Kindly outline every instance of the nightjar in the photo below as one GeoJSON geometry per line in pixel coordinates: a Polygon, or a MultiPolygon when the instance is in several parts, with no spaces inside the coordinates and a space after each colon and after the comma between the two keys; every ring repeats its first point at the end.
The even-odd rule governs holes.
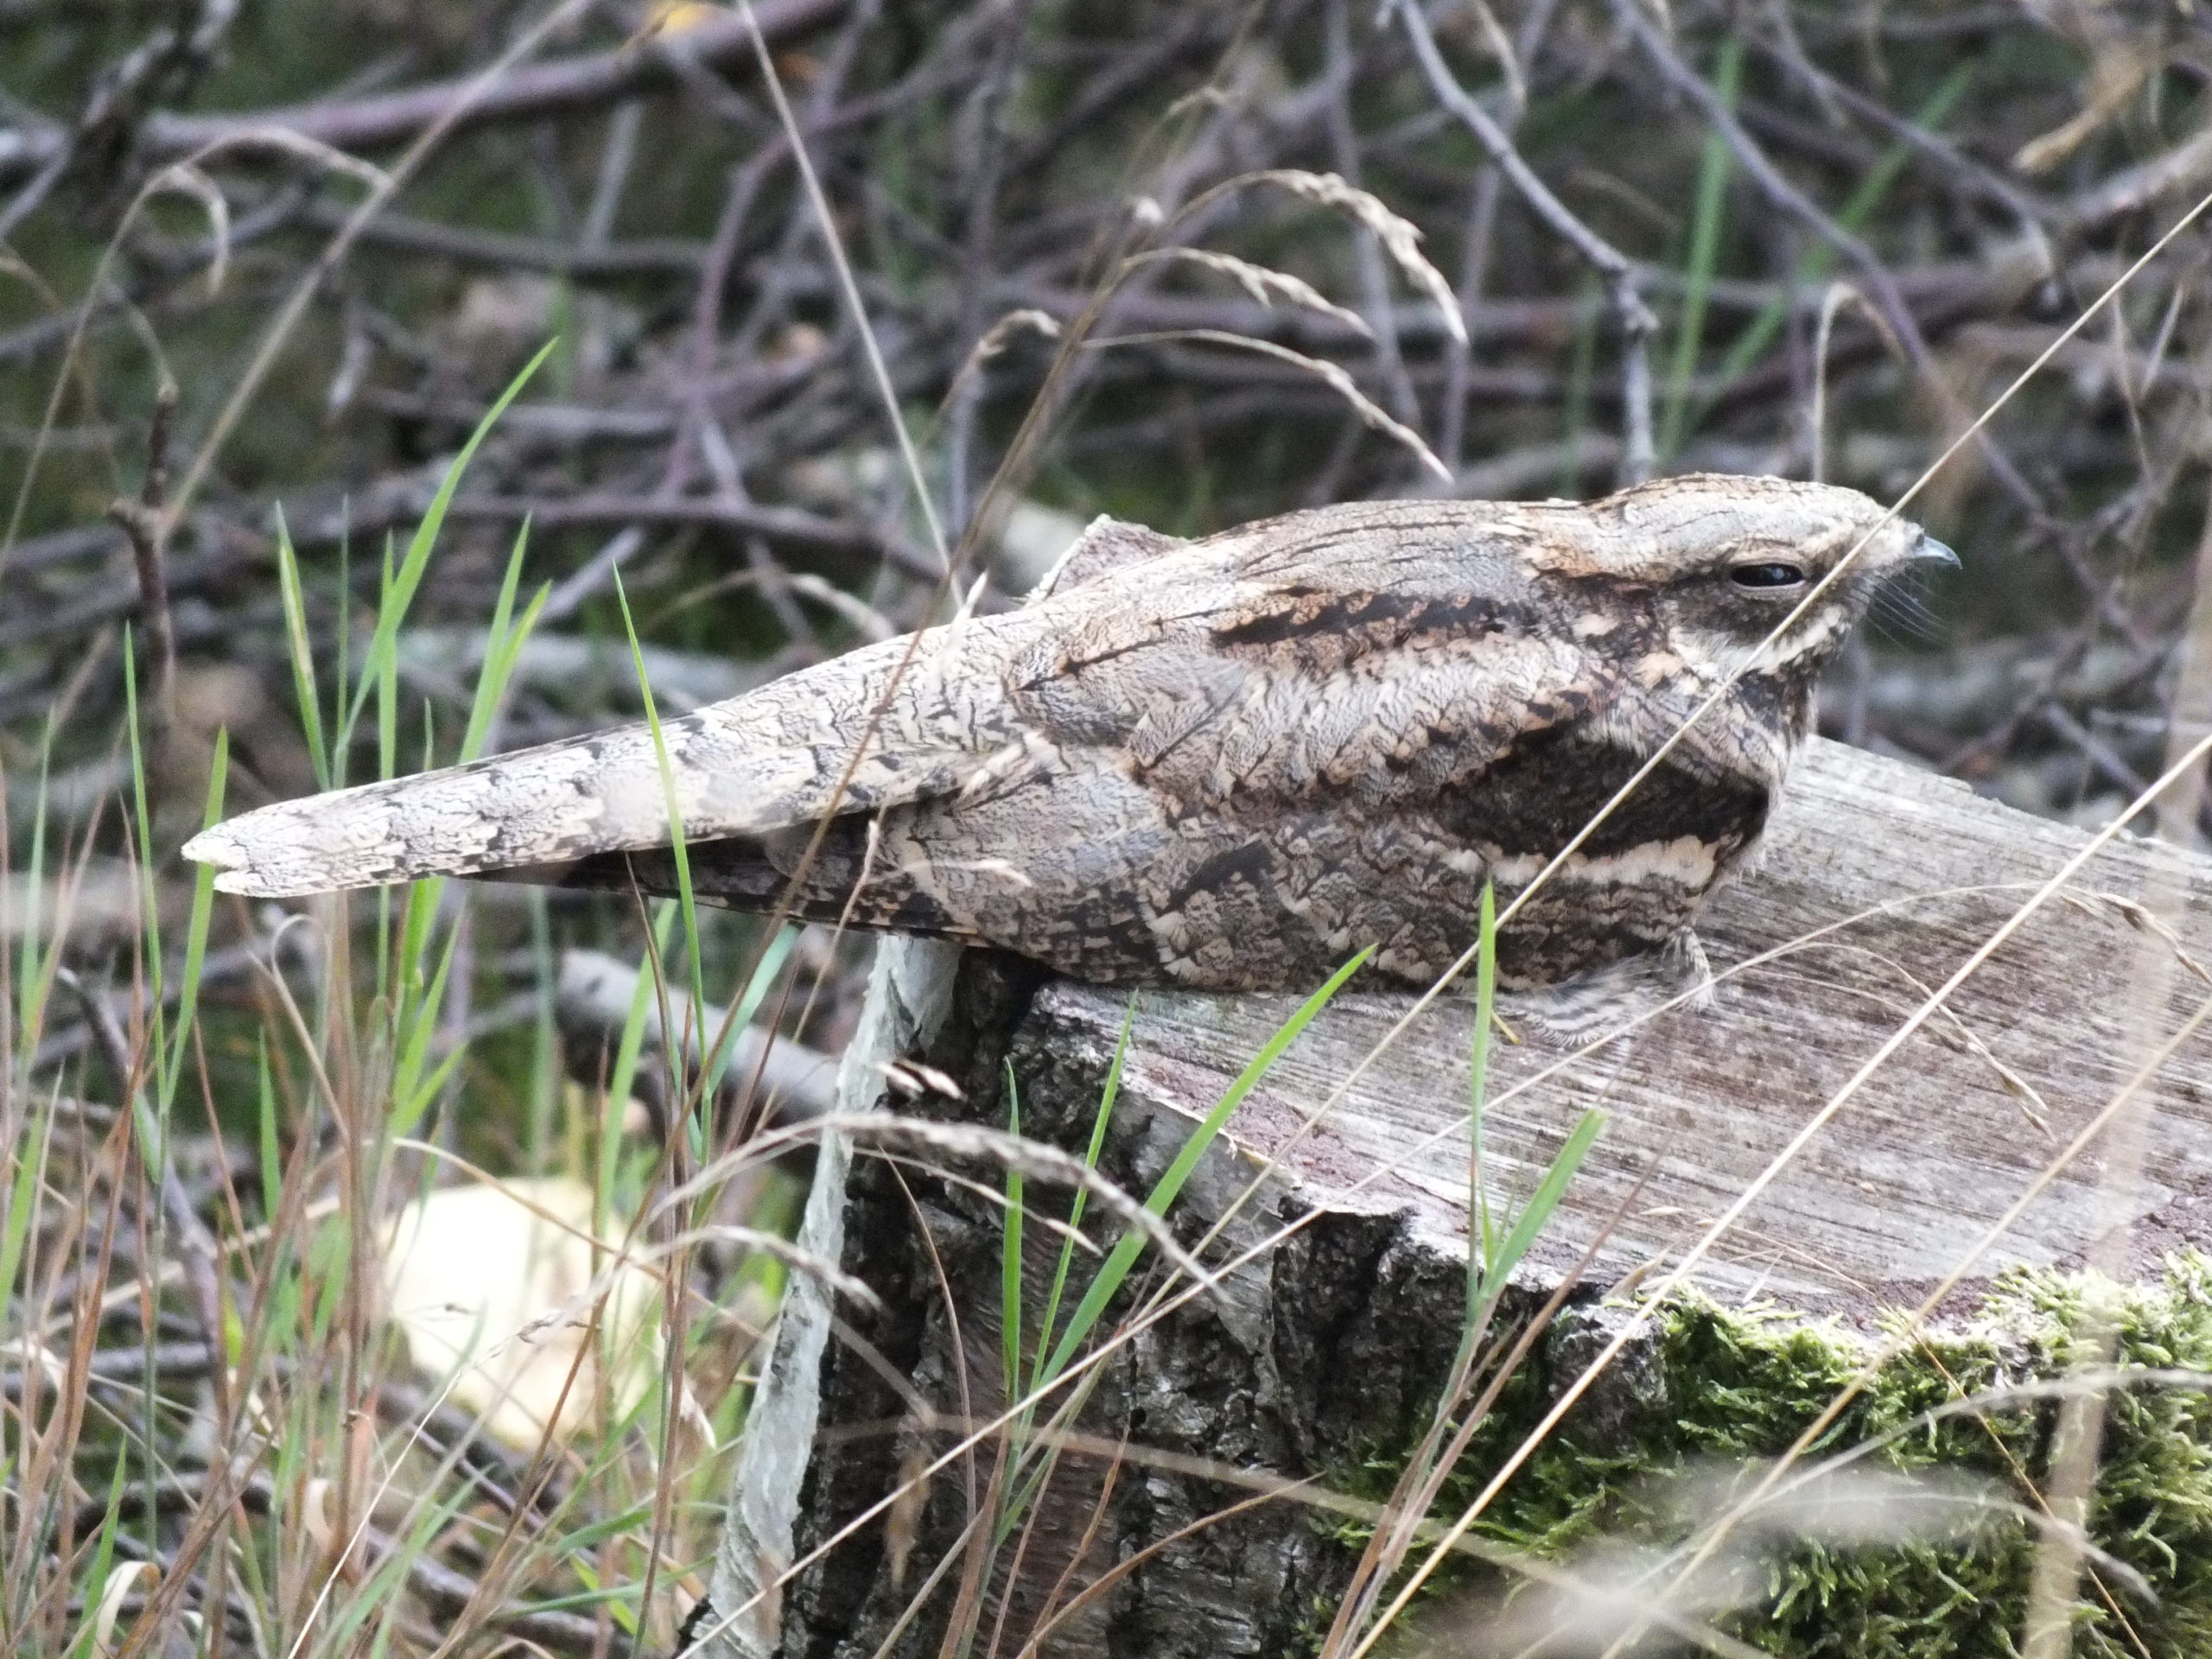
{"type": "Polygon", "coordinates": [[[1022,608],[881,642],[663,724],[667,771],[641,724],[264,809],[203,832],[184,849],[237,893],[289,895],[450,874],[662,893],[676,890],[667,808],[677,805],[696,893],[717,904],[994,945],[1090,981],[1219,990],[1307,989],[1364,946],[1384,980],[1425,987],[1473,941],[1484,883],[1510,902],[1718,689],[1728,689],[1502,931],[1499,977],[1509,987],[1550,986],[1681,943],[1714,885],[1751,855],[1812,711],[1815,681],[1881,585],[1910,562],[1950,553],[1858,492],[1768,478],[1689,475],[1641,485],[1589,504],[1404,501],[1322,507],[1188,542],[1102,518],[1022,608]],[[1768,638],[1846,560],[1848,565],[1777,638],[1768,638]]]}

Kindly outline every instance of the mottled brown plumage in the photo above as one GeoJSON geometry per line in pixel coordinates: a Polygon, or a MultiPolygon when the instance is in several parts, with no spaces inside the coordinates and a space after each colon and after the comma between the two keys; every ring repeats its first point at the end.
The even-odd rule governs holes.
{"type": "MultiPolygon", "coordinates": [[[[1501,976],[1509,985],[1550,985],[1675,941],[1713,885],[1755,847],[1793,747],[1808,726],[1815,680],[1885,578],[1939,546],[1853,491],[1767,479],[1705,476],[1659,480],[1589,505],[1377,502],[1300,512],[1191,543],[1101,520],[1025,608],[874,645],[664,726],[694,886],[703,899],[764,909],[791,892],[798,915],[995,944],[1090,980],[1233,990],[1307,988],[1364,945],[1389,979],[1424,985],[1470,944],[1486,879],[1509,900],[1731,673],[1735,686],[1541,890],[1501,938],[1501,976]],[[1847,555],[1851,566],[1775,645],[1760,642],[1847,555]]],[[[232,892],[284,895],[454,874],[672,891],[664,781],[649,733],[639,726],[257,811],[205,833],[187,848],[232,892]]]]}

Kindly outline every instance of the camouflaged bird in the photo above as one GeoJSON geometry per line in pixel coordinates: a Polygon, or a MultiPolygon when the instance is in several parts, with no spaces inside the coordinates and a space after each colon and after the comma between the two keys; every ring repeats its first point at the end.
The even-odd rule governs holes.
{"type": "Polygon", "coordinates": [[[1501,982],[1546,987],[1684,940],[1701,901],[1754,849],[1812,709],[1815,679],[1881,584],[1910,560],[1949,553],[1854,491],[1764,478],[1691,476],[1642,485],[1589,505],[1398,501],[1304,511],[1192,542],[1105,519],[1094,524],[1023,608],[882,642],[664,724],[669,779],[644,724],[257,810],[201,834],[185,849],[232,893],[283,896],[454,874],[668,893],[677,887],[666,804],[677,804],[695,893],[704,900],[814,918],[997,945],[1089,981],[1220,990],[1307,989],[1364,946],[1388,980],[1425,987],[1474,940],[1484,882],[1510,900],[1731,676],[1730,691],[1540,890],[1499,938],[1501,982]],[[1766,636],[1847,557],[1850,566],[1777,641],[1766,636]]]}

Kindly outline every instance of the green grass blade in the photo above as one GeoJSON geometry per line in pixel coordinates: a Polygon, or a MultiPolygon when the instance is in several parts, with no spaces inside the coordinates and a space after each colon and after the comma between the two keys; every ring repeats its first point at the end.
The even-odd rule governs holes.
{"type": "Polygon", "coordinates": [[[29,1135],[17,1144],[17,1163],[10,1188],[3,1236],[0,1234],[0,1314],[7,1313],[12,1304],[17,1276],[22,1268],[30,1227],[40,1211],[40,1185],[44,1171],[54,1103],[51,1096],[43,1103],[29,1135]]]}
{"type": "Polygon", "coordinates": [[[94,1544],[92,1559],[81,1604],[84,1610],[84,1623],[68,1650],[73,1656],[84,1656],[87,1659],[96,1651],[97,1614],[105,1597],[109,1577],[112,1571],[127,1460],[117,1459],[110,1495],[94,1544]]]}
{"type": "MultiPolygon", "coordinates": [[[[461,934],[458,927],[448,932],[429,982],[417,995],[410,988],[419,978],[419,963],[428,940],[416,938],[416,917],[435,912],[435,897],[411,906],[408,918],[409,950],[403,959],[416,969],[404,976],[400,990],[404,999],[401,1043],[391,1086],[393,1134],[411,1135],[453,1066],[466,1053],[466,1044],[457,1044],[427,1081],[423,1075],[440,1022],[439,1016],[461,934]]],[[[424,888],[442,884],[423,883],[424,888]]]]}
{"type": "MultiPolygon", "coordinates": [[[[429,878],[410,887],[391,988],[397,1051],[391,1090],[394,1133],[412,1133],[466,1052],[466,1044],[458,1046],[427,1078],[423,1075],[461,939],[460,929],[450,930],[427,982],[422,971],[442,905],[445,878],[429,878]]],[[[487,740],[524,644],[550,589],[542,588],[518,621],[512,613],[529,537],[526,523],[516,537],[486,638],[486,658],[479,671],[468,721],[458,759],[464,762],[477,758],[487,740]]],[[[396,654],[386,653],[378,671],[389,683],[396,671],[396,654]]],[[[435,760],[435,743],[428,729],[431,712],[426,705],[425,765],[435,760]]]]}
{"type": "MultiPolygon", "coordinates": [[[[1734,154],[1717,127],[1705,138],[1696,190],[1684,299],[1675,344],[1657,451],[1663,459],[1677,452],[1684,436],[1690,391],[1700,354],[1707,303],[1716,264],[1734,154]]],[[[1743,35],[1731,33],[1721,45],[1713,85],[1724,109],[1732,111],[1738,93],[1743,56],[1743,35]]]]}
{"type": "Polygon", "coordinates": [[[18,922],[22,930],[16,988],[16,1031],[21,1040],[30,1044],[40,1028],[43,988],[50,982],[48,971],[56,961],[60,942],[57,936],[43,953],[40,943],[47,931],[41,926],[52,754],[57,717],[55,709],[49,708],[39,753],[39,779],[23,887],[25,912],[18,922]]]}
{"type": "MultiPolygon", "coordinates": [[[[678,888],[677,899],[684,927],[694,1017],[703,1020],[706,1007],[697,912],[675,777],[620,569],[613,572],[614,589],[641,694],[662,782],[671,849],[678,888]]],[[[671,1058],[672,1072],[680,1071],[674,1058],[683,1052],[681,1033],[664,1032],[664,1049],[671,1058]]],[[[671,1122],[673,1126],[678,1102],[671,1100],[671,1122]]],[[[702,1049],[705,1048],[705,1033],[698,1034],[702,1049]]],[[[678,1076],[679,1090],[687,1086],[678,1076]]]]}
{"type": "Polygon", "coordinates": [[[1565,1192],[1604,1127],[1605,1115],[1592,1108],[1581,1116],[1488,1264],[1477,1311],[1478,1316],[1493,1304],[1514,1271],[1551,1218],[1565,1192]]]}
{"type": "Polygon", "coordinates": [[[532,1020],[527,1105],[521,1173],[539,1177],[553,1172],[555,1127],[564,1077],[557,1013],[557,970],[553,952],[549,908],[543,890],[532,889],[528,902],[532,974],[537,990],[537,1007],[532,1020]]]}
{"type": "MultiPolygon", "coordinates": [[[[1821,240],[1808,246],[1798,261],[1783,293],[1764,306],[1730,348],[1700,410],[1700,418],[1721,391],[1744,374],[1775,341],[1788,318],[1792,290],[1801,289],[1825,276],[1833,268],[1837,256],[1832,245],[1821,240]]],[[[1835,215],[1836,223],[1847,231],[1857,231],[1869,219],[1912,156],[1912,146],[1900,139],[1885,151],[1835,215]]],[[[1915,115],[1913,124],[1925,130],[1937,130],[1967,91],[1976,74],[1976,66],[1968,62],[1951,73],[1915,115]]]]}
{"type": "Polygon", "coordinates": [[[298,711],[319,789],[328,790],[334,786],[329,751],[324,737],[312,644],[308,626],[302,584],[296,553],[281,506],[276,512],[277,557],[281,601],[298,711]]]}
{"type": "MultiPolygon", "coordinates": [[[[391,648],[379,650],[375,635],[365,654],[362,670],[365,687],[372,688],[376,696],[378,777],[385,780],[397,773],[397,690],[396,638],[391,648]]],[[[388,536],[379,585],[378,634],[383,633],[385,618],[393,618],[392,628],[396,636],[397,617],[404,612],[396,594],[397,578],[391,540],[388,536]]]]}
{"type": "Polygon", "coordinates": [[[354,602],[351,587],[350,517],[338,543],[335,597],[337,610],[333,717],[340,730],[330,756],[333,787],[343,786],[346,781],[352,723],[341,717],[347,689],[353,684],[352,635],[354,602]]]}
{"type": "MultiPolygon", "coordinates": [[[[1054,1277],[1043,1312],[1030,1386],[1033,1392],[1041,1385],[1045,1366],[1076,1249],[1075,1237],[1084,1216],[1088,1197],[1088,1189],[1077,1186],[1071,1201],[1067,1234],[1063,1239],[1054,1277]]],[[[1128,1002],[1102,1093],[1084,1160],[1086,1169],[1096,1170],[1121,1084],[1133,1027],[1136,1001],[1133,995],[1128,1002]]]]}
{"type": "MultiPolygon", "coordinates": [[[[593,1609],[603,1605],[608,1606],[627,1634],[635,1629],[637,1605],[644,1588],[643,1580],[632,1579],[607,1586],[547,1598],[517,1600],[508,1605],[518,1614],[593,1609]]],[[[652,1510],[646,1505],[643,1516],[630,1522],[631,1526],[651,1522],[652,1510]]],[[[560,1547],[547,1552],[550,1556],[557,1555],[567,1548],[565,1539],[560,1547]]]]}
{"type": "MultiPolygon", "coordinates": [[[[466,1044],[457,1044],[427,1076],[414,1084],[406,1095],[396,1096],[391,1121],[393,1135],[406,1135],[414,1134],[430,1104],[436,1099],[467,1052],[466,1044]]],[[[425,1019],[425,1027],[432,1022],[425,1019]]]]}
{"type": "Polygon", "coordinates": [[[459,757],[463,763],[480,757],[523,646],[551,591],[550,586],[542,587],[518,623],[511,621],[531,525],[526,518],[518,532],[486,636],[486,645],[459,757]]]}
{"type": "Polygon", "coordinates": [[[257,1034],[257,1139],[264,1217],[273,1222],[279,1213],[282,1200],[283,1164],[276,1096],[269,1058],[266,1031],[257,1034]]]}
{"type": "MultiPolygon", "coordinates": [[[[1371,945],[1340,969],[1288,1019],[1254,1057],[1192,1134],[1147,1198],[1144,1207],[1155,1216],[1164,1216],[1196,1166],[1238,1105],[1264,1077],[1278,1058],[1374,953],[1371,945]]],[[[1046,1366],[1045,1381],[1057,1377],[1077,1351],[1131,1269],[1147,1241],[1141,1233],[1126,1233],[1094,1277],[1046,1366]]]]}
{"type": "Polygon", "coordinates": [[[1467,1302],[1471,1319],[1478,1306],[1481,1285],[1489,1278],[1495,1242],[1484,1177],[1484,1142],[1488,1065],[1495,1014],[1496,977],[1496,915],[1494,887],[1487,881],[1481,898],[1478,947],[1475,1027],[1471,1050],[1469,1095],[1469,1188],[1470,1242],[1467,1302]]]}
{"type": "MultiPolygon", "coordinates": [[[[1005,1174],[1006,1207],[1001,1249],[1001,1319],[1004,1385],[1009,1402],[1019,1396],[1021,1379],[1024,1184],[1020,1171],[1009,1163],[1005,1174]]],[[[1018,1084],[1010,1058],[1005,1066],[1008,1098],[1008,1133],[1017,1138],[1021,1132],[1018,1084]]]]}
{"type": "Polygon", "coordinates": [[[751,1026],[774,982],[801,937],[800,928],[786,925],[765,947],[752,975],[734,1007],[725,1014],[713,1048],[702,1069],[703,1095],[709,1098],[720,1089],[735,1049],[737,1036],[751,1026]]]}
{"type": "Polygon", "coordinates": [[[569,1569],[588,1588],[589,1592],[600,1598],[596,1605],[603,1605],[624,1635],[635,1639],[639,1628],[637,1611],[621,1599],[626,1590],[633,1594],[642,1586],[623,1585],[602,1586],[595,1568],[586,1560],[570,1557],[569,1562],[569,1569]]]}
{"type": "MultiPolygon", "coordinates": [[[[656,1506],[651,1500],[634,1503],[608,1515],[582,1522],[550,1540],[551,1554],[560,1558],[590,1557],[607,1540],[616,1538],[651,1521],[656,1506]]],[[[531,1604],[539,1606],[560,1605],[561,1598],[531,1604]]],[[[590,1592],[586,1596],[594,1598],[601,1592],[590,1592]]],[[[584,1598],[576,1599],[589,1605],[584,1598]]]]}
{"type": "Polygon", "coordinates": [[[349,732],[362,711],[372,683],[382,678],[380,671],[397,655],[397,635],[423,578],[430,555],[461,477],[482,441],[558,343],[557,338],[542,346],[496,399],[448,467],[396,571],[387,563],[388,579],[370,643],[365,656],[363,680],[355,691],[346,725],[349,732]]]}
{"type": "MultiPolygon", "coordinates": [[[[617,1048],[616,1058],[608,1080],[609,1094],[615,1098],[626,1098],[634,1082],[637,1065],[642,1049],[645,1027],[653,996],[652,953],[641,965],[641,970],[617,1048]]],[[[664,952],[675,917],[674,904],[665,901],[658,906],[652,928],[652,953],[664,952]]]]}
{"type": "MultiPolygon", "coordinates": [[[[656,962],[664,952],[677,912],[673,903],[664,902],[657,906],[652,930],[652,943],[639,971],[607,1083],[607,1102],[611,1111],[618,1113],[631,1094],[642,1049],[646,1020],[656,995],[656,962]]],[[[594,1226],[606,1229],[620,1148],[619,1119],[601,1135],[595,1192],[594,1226]]]]}
{"type": "MultiPolygon", "coordinates": [[[[196,867],[175,1032],[159,1090],[159,1109],[166,1120],[181,1077],[194,1024],[213,901],[213,868],[203,863],[196,867]]],[[[221,818],[227,772],[227,728],[216,732],[201,829],[210,828],[221,818]]]]}

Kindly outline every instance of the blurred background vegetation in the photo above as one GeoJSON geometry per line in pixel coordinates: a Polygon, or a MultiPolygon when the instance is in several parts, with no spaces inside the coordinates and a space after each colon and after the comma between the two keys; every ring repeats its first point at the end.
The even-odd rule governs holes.
{"type": "MultiPolygon", "coordinates": [[[[371,1217],[421,1191],[432,1154],[394,1148],[391,1114],[419,1113],[426,1147],[589,1192],[575,1227],[602,1230],[765,1116],[742,1085],[688,1151],[654,1063],[664,1010],[632,988],[651,918],[619,902],[493,892],[467,913],[209,906],[174,857],[220,767],[228,810],[456,753],[517,537],[524,596],[547,589],[487,732],[493,749],[566,735],[641,711],[617,572],[659,708],[680,710],[975,601],[1010,604],[1096,512],[1193,535],[1318,502],[1405,494],[1592,496],[1656,470],[1818,475],[1896,499],[2042,353],[2052,361],[1933,478],[1907,511],[1961,550],[1964,569],[1869,632],[1826,690],[1825,730],[1956,774],[2031,811],[2095,819],[2160,769],[2175,657],[2205,537],[2212,232],[2186,227],[2070,340],[2061,334],[2212,188],[2212,22],[2178,0],[757,0],[760,47],[734,10],[619,0],[0,0],[0,771],[7,813],[9,1272],[19,1280],[3,1635],[25,1652],[129,1630],[130,1643],[337,1652],[370,1630],[410,1652],[485,1630],[589,1653],[625,1632],[666,1643],[711,1541],[712,1459],[668,1503],[677,1440],[726,1445],[779,1271],[735,1244],[674,1256],[712,1316],[688,1332],[683,1398],[601,1378],[596,1451],[504,1450],[407,1382],[367,1289],[395,1252],[363,1218],[317,1245],[340,1193],[371,1217]],[[491,404],[548,340],[552,351],[474,454],[403,620],[385,577],[491,404]],[[438,1501],[357,1555],[347,1528],[393,1529],[359,1422],[416,1436],[438,1501]],[[388,687],[346,750],[318,755],[296,701],[304,662],[331,729],[373,654],[378,616],[392,620],[388,687]],[[215,1357],[254,1332],[279,1407],[249,1434],[215,1357]],[[870,329],[849,305],[760,57],[786,94],[870,329]],[[203,1243],[226,1265],[177,1294],[162,1263],[203,1243]],[[873,351],[929,486],[910,490],[873,351]],[[1364,195],[1258,179],[1284,169],[1338,177],[1364,195]],[[301,602],[288,622],[281,544],[296,549],[301,602]],[[348,1161],[373,1106],[381,1162],[348,1161]],[[376,1612],[387,1570],[413,1597],[376,1612]]],[[[711,1000],[740,996],[785,1037],[780,1109],[800,1110],[857,1008],[855,944],[709,918],[690,952],[711,1000]]],[[[757,1160],[715,1212],[732,1227],[787,1216],[792,1172],[757,1160]]]]}

